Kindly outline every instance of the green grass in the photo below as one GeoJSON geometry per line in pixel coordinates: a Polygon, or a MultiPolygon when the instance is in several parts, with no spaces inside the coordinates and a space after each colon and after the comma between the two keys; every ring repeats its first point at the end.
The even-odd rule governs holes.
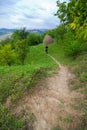
{"type": "Polygon", "coordinates": [[[50,54],[63,64],[64,64],[68,65],[71,61],[72,63],[72,59],[66,56],[64,50],[64,48],[62,44],[58,44],[54,43],[50,45],[49,48],[49,54],[50,54]]]}
{"type": "Polygon", "coordinates": [[[57,126],[52,129],[53,130],[60,130],[62,129],[58,127],[60,126],[57,126]]]}
{"type": "Polygon", "coordinates": [[[6,101],[8,96],[10,96],[12,102],[14,102],[20,98],[21,98],[24,92],[30,89],[33,85],[37,83],[41,77],[46,76],[47,71],[51,69],[57,69],[58,67],[52,59],[45,54],[44,50],[44,46],[41,44],[42,45],[32,46],[30,49],[27,57],[25,61],[25,65],[21,66],[22,65],[16,66],[0,66],[0,102],[2,103],[6,101]]]}
{"type": "Polygon", "coordinates": [[[0,104],[0,130],[24,130],[25,128],[25,124],[26,122],[24,118],[23,117],[19,117],[15,116],[12,114],[11,113],[9,109],[5,106],[0,104]]]}
{"type": "Polygon", "coordinates": [[[66,123],[70,123],[74,121],[72,119],[68,117],[69,118],[64,118],[64,122],[66,123]]]}

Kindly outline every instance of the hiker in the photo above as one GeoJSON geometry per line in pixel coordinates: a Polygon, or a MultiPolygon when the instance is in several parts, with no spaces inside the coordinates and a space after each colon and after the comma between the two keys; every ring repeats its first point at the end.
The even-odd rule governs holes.
{"type": "Polygon", "coordinates": [[[48,46],[46,46],[45,49],[46,55],[48,52],[48,46]]]}

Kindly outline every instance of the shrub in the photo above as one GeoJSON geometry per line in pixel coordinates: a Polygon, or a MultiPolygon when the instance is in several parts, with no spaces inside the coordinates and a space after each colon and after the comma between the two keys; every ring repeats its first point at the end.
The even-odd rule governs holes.
{"type": "Polygon", "coordinates": [[[75,57],[82,52],[82,44],[75,40],[74,40],[69,43],[65,44],[64,49],[66,55],[76,58],[75,57]]]}
{"type": "Polygon", "coordinates": [[[29,50],[27,40],[26,39],[24,40],[19,40],[14,44],[15,50],[22,65],[24,64],[24,61],[26,57],[28,50],[29,50]]]}
{"type": "Polygon", "coordinates": [[[42,41],[41,35],[40,34],[30,33],[28,36],[27,40],[30,45],[36,45],[41,43],[42,41]]]}
{"type": "Polygon", "coordinates": [[[1,46],[0,53],[0,64],[3,65],[7,65],[11,66],[12,64],[16,62],[17,56],[15,52],[12,48],[10,44],[8,44],[6,45],[2,47],[1,46]]]}
{"type": "Polygon", "coordinates": [[[26,31],[26,28],[22,28],[24,29],[16,30],[15,30],[11,37],[13,41],[16,41],[26,39],[28,35],[28,31],[26,31]]]}

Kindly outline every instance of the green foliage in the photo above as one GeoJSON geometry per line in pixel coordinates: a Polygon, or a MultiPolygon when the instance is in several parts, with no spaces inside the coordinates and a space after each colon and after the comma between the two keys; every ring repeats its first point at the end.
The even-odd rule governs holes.
{"type": "MultiPolygon", "coordinates": [[[[84,88],[86,93],[87,88],[87,64],[86,66],[87,62],[87,53],[83,53],[77,57],[74,62],[74,66],[75,66],[73,71],[77,78],[73,81],[73,85],[72,86],[71,85],[72,89],[84,88]]],[[[87,93],[86,94],[87,96],[87,93]]]]}
{"type": "Polygon", "coordinates": [[[18,41],[14,44],[15,50],[22,65],[24,64],[24,61],[26,57],[28,50],[29,52],[29,47],[26,39],[24,40],[18,41]]]}
{"type": "Polygon", "coordinates": [[[24,130],[25,129],[25,125],[24,127],[25,123],[24,119],[18,119],[15,117],[13,117],[15,116],[11,114],[8,108],[3,105],[0,104],[0,130],[24,130]]]}
{"type": "Polygon", "coordinates": [[[36,45],[41,43],[42,42],[41,35],[40,34],[30,33],[27,38],[27,40],[30,46],[31,45],[36,45]]]}
{"type": "Polygon", "coordinates": [[[59,0],[55,3],[57,3],[58,9],[55,15],[56,16],[60,19],[60,21],[64,23],[65,21],[66,23],[67,17],[66,15],[67,11],[67,7],[66,2],[60,3],[60,1],[59,0]]]}
{"type": "Polygon", "coordinates": [[[28,35],[28,31],[26,31],[26,28],[25,28],[18,30],[14,31],[14,32],[11,37],[12,37],[13,42],[14,41],[26,39],[28,35]]]}
{"type": "Polygon", "coordinates": [[[34,114],[32,112],[31,114],[30,112],[29,117],[28,119],[30,124],[33,124],[36,119],[34,114]]]}
{"type": "Polygon", "coordinates": [[[52,129],[53,130],[63,130],[58,126],[57,126],[52,129]]]}
{"type": "Polygon", "coordinates": [[[64,122],[67,123],[71,123],[73,121],[72,118],[66,117],[68,118],[64,118],[64,122]]]}
{"type": "Polygon", "coordinates": [[[17,56],[15,52],[12,48],[10,44],[8,44],[6,45],[2,47],[1,46],[0,53],[0,64],[3,65],[9,65],[10,66],[14,63],[15,63],[17,56]]]}
{"type": "Polygon", "coordinates": [[[11,43],[11,39],[10,38],[6,38],[5,40],[0,41],[0,44],[4,46],[5,45],[11,43]]]}
{"type": "Polygon", "coordinates": [[[70,56],[74,58],[81,53],[82,49],[82,47],[81,49],[82,44],[75,40],[71,41],[68,42],[70,43],[65,44],[64,48],[66,55],[70,56]]]}
{"type": "Polygon", "coordinates": [[[73,30],[74,30],[77,37],[78,38],[83,39],[87,41],[87,3],[85,3],[85,0],[84,1],[82,0],[70,0],[67,5],[66,2],[60,3],[60,1],[58,0],[57,2],[57,6],[59,7],[57,11],[56,16],[58,16],[59,19],[60,17],[60,21],[66,24],[73,30]]]}
{"type": "Polygon", "coordinates": [[[62,42],[63,44],[64,40],[64,34],[66,33],[66,29],[64,25],[59,25],[55,30],[55,37],[58,44],[59,40],[63,41],[62,42]]]}
{"type": "Polygon", "coordinates": [[[87,73],[85,73],[81,75],[80,80],[81,81],[86,83],[87,81],[87,73]]]}
{"type": "Polygon", "coordinates": [[[42,40],[44,38],[47,33],[49,35],[53,38],[55,38],[55,29],[51,29],[53,30],[48,30],[42,34],[42,40]]]}

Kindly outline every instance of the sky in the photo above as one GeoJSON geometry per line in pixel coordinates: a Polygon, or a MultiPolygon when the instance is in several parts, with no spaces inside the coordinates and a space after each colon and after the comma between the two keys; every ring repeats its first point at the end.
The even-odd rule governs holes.
{"type": "MultiPolygon", "coordinates": [[[[56,12],[58,8],[56,5],[56,1],[58,0],[0,0],[0,28],[17,28],[15,29],[26,27],[28,29],[50,29],[54,28],[59,25],[59,19],[55,16],[54,15],[56,12]]],[[[61,2],[63,1],[65,0],[61,0],[61,2]]]]}

